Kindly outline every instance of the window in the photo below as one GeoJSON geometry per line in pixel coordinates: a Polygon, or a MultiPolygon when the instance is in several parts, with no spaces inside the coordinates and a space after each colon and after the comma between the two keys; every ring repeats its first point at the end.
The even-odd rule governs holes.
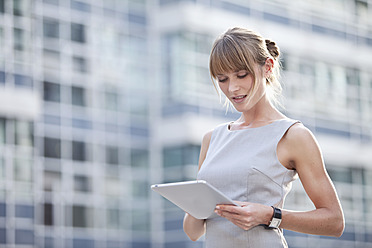
{"type": "Polygon", "coordinates": [[[107,195],[111,195],[116,197],[117,196],[121,195],[122,191],[122,184],[120,180],[120,179],[115,176],[110,176],[112,177],[105,177],[105,194],[107,195]]]}
{"type": "Polygon", "coordinates": [[[23,6],[21,6],[25,4],[24,0],[13,0],[13,14],[16,16],[22,16],[23,14],[23,6]]]}
{"type": "Polygon", "coordinates": [[[20,51],[24,50],[24,30],[17,28],[12,29],[14,30],[13,37],[14,35],[14,49],[20,51]]]}
{"type": "Polygon", "coordinates": [[[50,237],[45,237],[44,240],[44,247],[47,248],[51,248],[56,247],[54,244],[54,239],[50,237]]]}
{"type": "Polygon", "coordinates": [[[0,216],[2,217],[6,217],[6,204],[1,202],[0,203],[0,216]]]}
{"type": "Polygon", "coordinates": [[[44,140],[44,155],[45,157],[54,158],[61,158],[61,141],[60,139],[50,138],[45,137],[44,140]]]}
{"type": "Polygon", "coordinates": [[[78,175],[80,176],[74,176],[74,190],[77,191],[86,192],[90,192],[91,190],[91,184],[90,179],[86,176],[82,176],[78,175]]]}
{"type": "Polygon", "coordinates": [[[133,196],[138,197],[147,197],[149,192],[148,187],[149,183],[146,181],[138,180],[134,180],[132,184],[133,185],[132,190],[133,196]]]}
{"type": "Polygon", "coordinates": [[[34,243],[34,241],[35,235],[33,230],[15,230],[15,243],[19,245],[33,245],[34,243]]]}
{"type": "Polygon", "coordinates": [[[106,163],[109,164],[119,164],[119,151],[118,147],[109,146],[107,147],[106,148],[106,163]]]}
{"type": "Polygon", "coordinates": [[[148,231],[150,226],[149,219],[150,221],[149,215],[146,209],[134,209],[132,213],[132,230],[137,231],[148,231]]]}
{"type": "Polygon", "coordinates": [[[130,23],[133,23],[141,25],[146,25],[147,21],[146,19],[146,15],[141,13],[139,13],[129,12],[128,14],[128,18],[130,23]]]}
{"type": "Polygon", "coordinates": [[[0,0],[0,13],[5,13],[5,0],[0,0]]]}
{"type": "Polygon", "coordinates": [[[34,217],[34,206],[28,205],[24,205],[16,204],[15,209],[15,216],[21,218],[28,218],[33,219],[34,217]]]}
{"type": "Polygon", "coordinates": [[[80,87],[72,86],[71,90],[72,98],[72,104],[78,106],[84,106],[86,105],[85,100],[85,89],[80,87]]]}
{"type": "Polygon", "coordinates": [[[25,146],[33,146],[33,122],[23,121],[18,120],[14,122],[15,124],[15,143],[16,145],[25,146]]]}
{"type": "Polygon", "coordinates": [[[76,205],[72,207],[72,226],[75,227],[91,227],[93,223],[93,218],[91,209],[88,208],[84,206],[76,206],[76,205]]]}
{"type": "Polygon", "coordinates": [[[61,188],[61,173],[59,172],[48,171],[44,171],[44,181],[43,179],[44,185],[44,191],[59,191],[61,188]]]}
{"type": "Polygon", "coordinates": [[[6,229],[4,228],[0,228],[0,244],[5,244],[7,243],[6,238],[7,234],[6,233],[6,229]]]}
{"type": "Polygon", "coordinates": [[[71,23],[71,40],[74,41],[82,43],[85,43],[85,26],[81,24],[73,23],[71,23]]]}
{"type": "Polygon", "coordinates": [[[58,69],[60,64],[60,54],[59,52],[47,49],[44,49],[44,66],[49,68],[58,69]]]}
{"type": "Polygon", "coordinates": [[[82,72],[87,72],[87,63],[85,58],[81,57],[74,56],[73,59],[73,68],[75,71],[82,72]]]}
{"type": "Polygon", "coordinates": [[[95,247],[94,242],[94,240],[86,239],[73,239],[73,243],[72,247],[77,248],[78,248],[95,247]]]}
{"type": "Polygon", "coordinates": [[[332,181],[337,182],[350,183],[351,185],[352,181],[352,172],[350,168],[334,167],[330,167],[332,168],[327,168],[328,173],[332,180],[332,181]]]}
{"type": "Polygon", "coordinates": [[[118,110],[119,102],[119,97],[117,93],[115,92],[105,92],[105,106],[107,110],[111,110],[116,111],[118,110]]]}
{"type": "Polygon", "coordinates": [[[355,0],[355,10],[357,15],[362,18],[367,18],[368,16],[368,0],[355,0]]]}
{"type": "Polygon", "coordinates": [[[57,5],[58,7],[59,3],[59,0],[43,0],[43,2],[48,4],[57,5]]]}
{"type": "MultiPolygon", "coordinates": [[[[0,27],[0,51],[5,48],[5,45],[4,32],[2,27],[0,27]]],[[[1,78],[0,80],[1,82],[1,78]]]]}
{"type": "MultiPolygon", "coordinates": [[[[5,178],[6,174],[5,163],[4,157],[0,156],[0,180],[6,179],[5,178]]],[[[0,212],[0,217],[1,215],[1,210],[0,212]]]]}
{"type": "Polygon", "coordinates": [[[85,12],[89,13],[91,9],[90,5],[86,3],[74,0],[71,0],[71,8],[77,10],[84,12],[85,12]]]}
{"type": "Polygon", "coordinates": [[[86,147],[84,142],[77,141],[73,141],[72,144],[72,159],[76,161],[85,161],[86,159],[86,147]]]}
{"type": "Polygon", "coordinates": [[[53,38],[59,38],[59,24],[57,20],[49,19],[44,19],[43,22],[43,31],[44,37],[53,38]]]}
{"type": "Polygon", "coordinates": [[[5,144],[6,140],[6,119],[4,118],[0,118],[0,144],[5,144]]]}
{"type": "Polygon", "coordinates": [[[43,91],[45,101],[60,102],[60,85],[58,84],[44,81],[43,83],[44,87],[44,93],[43,91]]]}
{"type": "Polygon", "coordinates": [[[18,181],[29,182],[33,181],[32,180],[32,169],[33,161],[29,159],[18,157],[14,158],[14,168],[13,166],[14,172],[14,179],[18,181]]]}
{"type": "Polygon", "coordinates": [[[147,150],[141,149],[132,149],[131,152],[131,165],[134,167],[147,167],[149,163],[149,158],[148,160],[149,155],[147,150]]]}
{"type": "Polygon", "coordinates": [[[107,227],[109,228],[116,229],[120,228],[120,210],[118,209],[107,209],[107,218],[106,216],[107,222],[107,227]]]}
{"type": "MultiPolygon", "coordinates": [[[[4,71],[0,71],[0,83],[3,83],[4,84],[6,80],[6,73],[4,71]]],[[[0,39],[0,47],[2,45],[1,42],[1,36],[0,39]]]]}
{"type": "Polygon", "coordinates": [[[165,148],[164,151],[164,166],[167,167],[175,166],[180,165],[197,165],[198,163],[198,157],[200,148],[199,146],[191,145],[184,145],[186,146],[165,148]]]}
{"type": "Polygon", "coordinates": [[[54,225],[53,210],[53,204],[49,203],[44,203],[44,220],[43,224],[47,226],[51,226],[54,225]]]}
{"type": "Polygon", "coordinates": [[[14,82],[16,86],[19,86],[32,88],[33,84],[32,78],[28,76],[18,74],[14,74],[14,82]]]}

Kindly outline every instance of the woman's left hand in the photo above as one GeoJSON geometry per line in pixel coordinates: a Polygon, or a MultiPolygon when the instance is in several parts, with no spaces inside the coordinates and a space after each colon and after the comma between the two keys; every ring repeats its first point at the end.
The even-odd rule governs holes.
{"type": "Polygon", "coordinates": [[[258,225],[263,224],[269,224],[273,214],[273,208],[265,205],[254,203],[235,201],[241,206],[225,205],[217,205],[215,211],[218,215],[225,218],[237,226],[244,230],[248,230],[258,225]]]}

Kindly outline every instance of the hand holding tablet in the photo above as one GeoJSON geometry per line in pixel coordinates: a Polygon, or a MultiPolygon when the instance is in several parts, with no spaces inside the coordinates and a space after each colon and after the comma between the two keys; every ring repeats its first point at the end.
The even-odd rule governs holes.
{"type": "Polygon", "coordinates": [[[151,189],[160,194],[167,199],[194,217],[198,219],[206,219],[210,217],[214,214],[214,210],[217,204],[228,204],[240,206],[217,189],[205,181],[203,180],[197,180],[195,181],[190,181],[173,183],[161,184],[156,184],[151,186],[151,189]]]}

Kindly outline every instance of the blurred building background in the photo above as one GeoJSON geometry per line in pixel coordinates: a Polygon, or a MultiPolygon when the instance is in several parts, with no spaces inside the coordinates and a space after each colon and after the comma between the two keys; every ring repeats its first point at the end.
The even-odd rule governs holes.
{"type": "MultiPolygon", "coordinates": [[[[300,120],[315,133],[322,148],[327,168],[340,196],[345,213],[346,228],[342,238],[330,238],[284,231],[291,248],[324,247],[372,247],[372,69],[370,59],[372,52],[372,0],[301,0],[297,1],[271,0],[244,1],[240,0],[0,0],[0,247],[71,247],[180,248],[203,247],[202,241],[190,242],[182,230],[183,212],[157,194],[150,192],[149,186],[154,183],[195,179],[201,138],[204,133],[220,123],[237,118],[238,114],[224,109],[212,84],[208,72],[208,56],[214,39],[229,27],[240,26],[251,28],[277,43],[282,51],[285,113],[289,116],[300,120]]],[[[295,210],[312,209],[312,205],[298,180],[287,200],[286,208],[295,210]]]]}

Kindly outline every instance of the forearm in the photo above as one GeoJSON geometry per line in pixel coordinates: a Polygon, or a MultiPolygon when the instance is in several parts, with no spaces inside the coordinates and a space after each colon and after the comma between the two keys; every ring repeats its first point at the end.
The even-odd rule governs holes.
{"type": "Polygon", "coordinates": [[[319,235],[334,236],[338,237],[342,234],[344,227],[344,220],[342,212],[340,211],[324,208],[319,208],[314,210],[305,212],[299,212],[287,210],[282,210],[282,221],[280,227],[281,228],[293,231],[310,234],[319,235]]]}
{"type": "Polygon", "coordinates": [[[186,213],[184,219],[183,223],[183,227],[184,231],[191,240],[194,241],[198,240],[205,232],[205,220],[203,220],[197,219],[190,215],[186,213]]]}

